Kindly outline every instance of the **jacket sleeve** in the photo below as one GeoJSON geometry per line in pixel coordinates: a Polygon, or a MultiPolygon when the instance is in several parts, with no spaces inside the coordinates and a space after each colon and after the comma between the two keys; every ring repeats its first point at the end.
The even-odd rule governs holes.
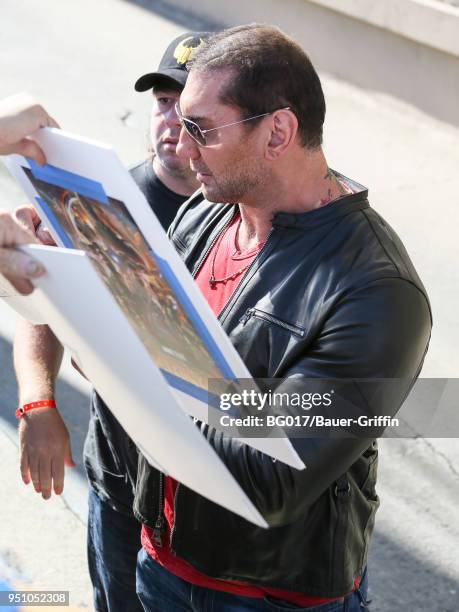
{"type": "MultiPolygon", "coordinates": [[[[339,413],[341,401],[343,409],[351,407],[354,415],[395,415],[405,399],[420,372],[430,339],[431,321],[430,309],[426,296],[411,282],[398,278],[389,278],[373,282],[348,294],[335,306],[309,348],[288,367],[276,392],[291,391],[298,388],[302,381],[313,378],[328,384],[330,380],[353,379],[342,383],[334,414],[339,413]],[[396,384],[385,384],[388,379],[396,380],[396,384]]],[[[204,424],[201,430],[221,458],[271,526],[286,524],[295,520],[334,482],[343,474],[371,444],[371,439],[360,437],[290,437],[293,445],[306,466],[305,470],[296,470],[204,424]]],[[[290,408],[289,414],[305,414],[301,408],[290,408]]]]}

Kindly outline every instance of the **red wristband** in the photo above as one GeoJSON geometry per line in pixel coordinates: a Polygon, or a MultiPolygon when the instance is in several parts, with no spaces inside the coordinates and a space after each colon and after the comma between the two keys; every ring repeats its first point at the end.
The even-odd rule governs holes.
{"type": "Polygon", "coordinates": [[[18,407],[15,413],[16,418],[20,419],[24,414],[31,410],[38,408],[50,407],[51,408],[56,408],[56,402],[53,400],[42,400],[34,402],[26,404],[25,403],[22,407],[18,407]]]}

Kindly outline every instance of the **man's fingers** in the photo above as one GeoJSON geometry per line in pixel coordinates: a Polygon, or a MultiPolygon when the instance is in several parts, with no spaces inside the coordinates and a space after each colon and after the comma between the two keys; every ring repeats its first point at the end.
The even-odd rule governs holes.
{"type": "Polygon", "coordinates": [[[41,490],[42,495],[43,499],[48,500],[51,496],[51,461],[49,457],[45,457],[41,456],[39,464],[39,474],[41,490]]]}
{"type": "Polygon", "coordinates": [[[47,228],[43,228],[40,226],[37,231],[36,235],[40,242],[45,245],[50,246],[56,246],[56,243],[51,234],[47,228]]]}
{"type": "Polygon", "coordinates": [[[29,204],[26,204],[15,209],[14,213],[14,217],[30,232],[35,235],[36,231],[36,228],[40,225],[41,221],[39,216],[37,212],[33,206],[29,204]]]}
{"type": "Polygon", "coordinates": [[[36,143],[30,144],[26,137],[43,127],[59,127],[57,123],[40,104],[36,103],[35,101],[29,94],[23,93],[0,100],[0,154],[18,153],[34,159],[40,163],[44,163],[45,159],[43,153],[40,148],[36,143]]]}
{"type": "Polygon", "coordinates": [[[42,166],[47,162],[43,151],[36,142],[28,138],[23,138],[15,143],[1,146],[1,155],[17,154],[33,160],[42,166]]]}
{"type": "Polygon", "coordinates": [[[60,458],[54,458],[51,463],[52,476],[53,484],[53,489],[56,495],[62,494],[64,487],[64,478],[65,474],[64,461],[60,458]]]}
{"type": "Polygon", "coordinates": [[[30,292],[33,289],[28,279],[34,279],[43,275],[46,271],[39,262],[25,254],[13,249],[0,249],[0,273],[5,275],[10,282],[22,293],[30,292]],[[27,291],[28,287],[31,290],[27,291]]]}
{"type": "Polygon", "coordinates": [[[38,243],[35,232],[31,227],[30,229],[12,215],[6,211],[0,209],[0,246],[5,247],[13,247],[22,244],[38,243]]]}
{"type": "Polygon", "coordinates": [[[30,121],[33,121],[37,127],[35,129],[42,127],[52,127],[59,128],[60,126],[52,116],[38,103],[35,103],[25,110],[23,114],[25,118],[30,116],[30,121]],[[34,113],[35,117],[32,117],[34,113]]]}
{"type": "Polygon", "coordinates": [[[37,493],[41,492],[39,472],[39,462],[37,458],[29,459],[29,469],[30,475],[34,488],[37,493]]]}
{"type": "Polygon", "coordinates": [[[36,142],[28,138],[23,138],[22,140],[15,144],[12,152],[33,160],[40,165],[44,165],[46,162],[46,158],[44,152],[36,142]]]}
{"type": "Polygon", "coordinates": [[[60,129],[60,126],[55,119],[46,113],[48,122],[47,126],[50,127],[52,127],[60,129]]]}
{"type": "Polygon", "coordinates": [[[21,476],[24,483],[24,484],[28,485],[30,483],[30,479],[29,466],[28,457],[27,453],[22,450],[21,453],[20,462],[20,466],[21,476]]]}
{"type": "Polygon", "coordinates": [[[29,295],[33,292],[34,288],[31,282],[26,279],[15,277],[5,274],[4,276],[13,286],[21,295],[29,295]]]}
{"type": "Polygon", "coordinates": [[[28,204],[23,206],[22,206],[15,209],[14,214],[15,218],[29,231],[33,233],[39,242],[46,245],[55,246],[56,243],[48,229],[41,224],[41,220],[39,215],[35,208],[32,205],[28,204]]]}

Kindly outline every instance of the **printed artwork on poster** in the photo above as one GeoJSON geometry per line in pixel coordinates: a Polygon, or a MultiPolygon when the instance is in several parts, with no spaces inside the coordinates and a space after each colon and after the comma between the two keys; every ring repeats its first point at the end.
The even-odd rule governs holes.
{"type": "Polygon", "coordinates": [[[39,195],[38,202],[65,247],[86,251],[99,275],[104,281],[143,344],[170,384],[202,399],[207,398],[208,378],[232,377],[231,371],[217,346],[203,324],[201,318],[187,298],[169,265],[154,253],[123,202],[107,196],[103,191],[77,180],[77,174],[72,181],[67,180],[70,173],[62,171],[63,180],[59,180],[59,170],[55,168],[48,175],[41,169],[32,167],[32,171],[27,167],[22,168],[39,195]]]}

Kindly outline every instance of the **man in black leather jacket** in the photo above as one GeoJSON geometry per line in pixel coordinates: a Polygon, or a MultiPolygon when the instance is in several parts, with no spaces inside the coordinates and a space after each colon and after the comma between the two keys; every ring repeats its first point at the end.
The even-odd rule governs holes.
{"type": "MultiPolygon", "coordinates": [[[[289,390],[307,379],[352,381],[351,385],[341,384],[341,400],[360,414],[395,415],[421,370],[430,338],[431,316],[427,294],[397,234],[369,205],[366,188],[329,169],[321,147],[325,107],[320,80],[302,48],[274,27],[252,25],[233,28],[215,36],[194,57],[178,111],[183,125],[177,154],[189,157],[203,189],[182,207],[170,229],[171,238],[253,377],[280,379],[276,391],[289,390]],[[378,384],[383,378],[397,381],[397,385],[378,384]]],[[[271,526],[266,530],[255,526],[179,484],[171,482],[140,457],[134,513],[144,523],[137,575],[138,594],[146,610],[203,610],[212,603],[219,611],[304,609],[325,611],[358,610],[366,605],[366,563],[378,500],[376,492],[377,446],[370,436],[297,437],[291,440],[307,468],[299,472],[203,423],[201,431],[271,526]]]]}

